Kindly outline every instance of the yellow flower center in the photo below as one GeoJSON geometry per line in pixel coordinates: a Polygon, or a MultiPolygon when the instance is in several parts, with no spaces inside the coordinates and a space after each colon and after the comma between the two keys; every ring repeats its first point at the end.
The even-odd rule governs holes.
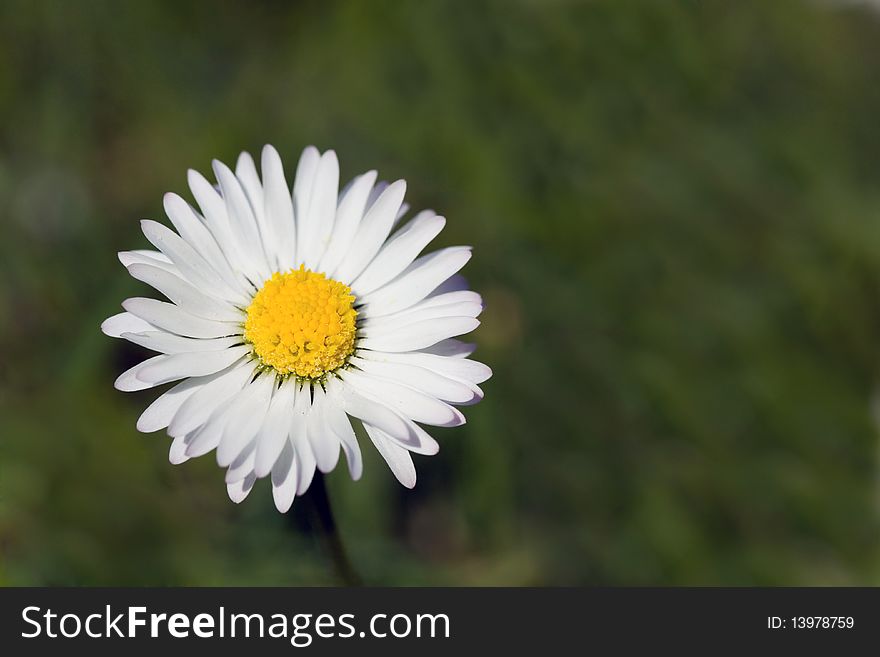
{"type": "Polygon", "coordinates": [[[348,286],[302,267],[298,270],[274,274],[257,293],[247,310],[244,332],[245,339],[253,345],[254,351],[262,365],[273,368],[280,375],[293,375],[307,379],[318,379],[344,365],[354,350],[357,311],[353,307],[355,297],[348,286]]]}

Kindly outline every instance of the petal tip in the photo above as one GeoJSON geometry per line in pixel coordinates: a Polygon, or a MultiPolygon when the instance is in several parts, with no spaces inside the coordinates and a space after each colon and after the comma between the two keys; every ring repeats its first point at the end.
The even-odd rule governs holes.
{"type": "Polygon", "coordinates": [[[110,337],[122,337],[115,333],[111,329],[112,325],[112,321],[116,315],[106,319],[101,322],[100,327],[101,332],[110,337]]]}

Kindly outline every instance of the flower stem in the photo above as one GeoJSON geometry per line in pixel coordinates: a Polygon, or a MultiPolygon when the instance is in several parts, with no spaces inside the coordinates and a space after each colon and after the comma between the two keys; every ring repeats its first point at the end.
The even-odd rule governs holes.
{"type": "Polygon", "coordinates": [[[323,474],[317,471],[306,495],[311,503],[310,521],[314,529],[319,536],[324,548],[332,562],[338,579],[344,586],[361,586],[362,582],[349,560],[337,528],[323,474]]]}

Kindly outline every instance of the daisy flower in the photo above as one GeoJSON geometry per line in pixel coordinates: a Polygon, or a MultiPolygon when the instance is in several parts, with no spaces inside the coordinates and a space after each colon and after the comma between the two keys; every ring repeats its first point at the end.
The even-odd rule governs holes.
{"type": "Polygon", "coordinates": [[[260,175],[250,154],[241,153],[234,172],[220,161],[212,162],[217,186],[192,169],[187,177],[197,208],[173,192],[164,196],[164,209],[174,229],[150,220],[141,221],[144,235],[157,250],[124,251],[118,257],[131,276],[160,292],[168,301],[138,297],[123,301],[124,311],[103,321],[102,332],[159,353],[121,374],[114,384],[120,391],[137,391],[177,381],[145,410],[136,423],[141,432],[164,430],[172,437],[169,459],[175,465],[215,450],[218,464],[226,470],[227,491],[234,503],[245,499],[259,478],[270,477],[276,509],[284,513],[308,489],[316,470],[333,471],[342,450],[354,481],[362,475],[362,456],[350,418],[357,419],[398,480],[411,489],[417,480],[411,454],[435,455],[439,444],[422,426],[455,427],[466,421],[458,407],[481,400],[480,384],[491,376],[489,367],[468,358],[475,347],[454,338],[476,329],[483,302],[458,273],[471,257],[470,247],[451,247],[419,255],[444,227],[445,218],[425,209],[396,229],[406,212],[404,180],[378,184],[375,170],[359,175],[340,191],[337,154],[308,147],[302,152],[291,191],[277,150],[267,145],[262,152],[260,175]]]}

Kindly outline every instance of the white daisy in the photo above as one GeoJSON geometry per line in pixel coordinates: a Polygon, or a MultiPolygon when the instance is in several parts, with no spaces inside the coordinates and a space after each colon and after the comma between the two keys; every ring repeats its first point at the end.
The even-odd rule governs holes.
{"type": "Polygon", "coordinates": [[[445,219],[426,209],[391,234],[406,211],[404,181],[377,184],[375,170],[358,176],[340,192],[336,153],[309,147],[302,152],[291,193],[277,150],[267,145],[262,151],[262,180],[249,153],[241,153],[234,172],[217,160],[213,164],[217,187],[191,169],[187,180],[200,211],[176,194],[166,194],[163,206],[176,232],[155,221],[142,221],[144,235],[158,250],[121,251],[119,259],[133,277],[153,287],[171,302],[135,297],[122,302],[125,310],[102,323],[104,334],[129,340],[159,353],[118,376],[115,388],[132,392],[179,380],[145,410],[136,424],[141,432],[164,430],[173,438],[169,458],[174,465],[215,450],[218,464],[225,469],[229,498],[241,503],[258,478],[270,476],[276,508],[283,513],[309,486],[316,470],[331,472],[344,450],[352,479],[361,477],[362,458],[349,416],[360,420],[372,442],[403,486],[414,487],[417,478],[410,453],[434,455],[439,446],[420,424],[451,428],[466,421],[455,405],[468,405],[483,398],[479,384],[492,376],[489,367],[468,358],[474,347],[453,338],[476,329],[483,302],[457,273],[471,257],[470,247],[451,247],[418,256],[445,225],[445,219]]]}

